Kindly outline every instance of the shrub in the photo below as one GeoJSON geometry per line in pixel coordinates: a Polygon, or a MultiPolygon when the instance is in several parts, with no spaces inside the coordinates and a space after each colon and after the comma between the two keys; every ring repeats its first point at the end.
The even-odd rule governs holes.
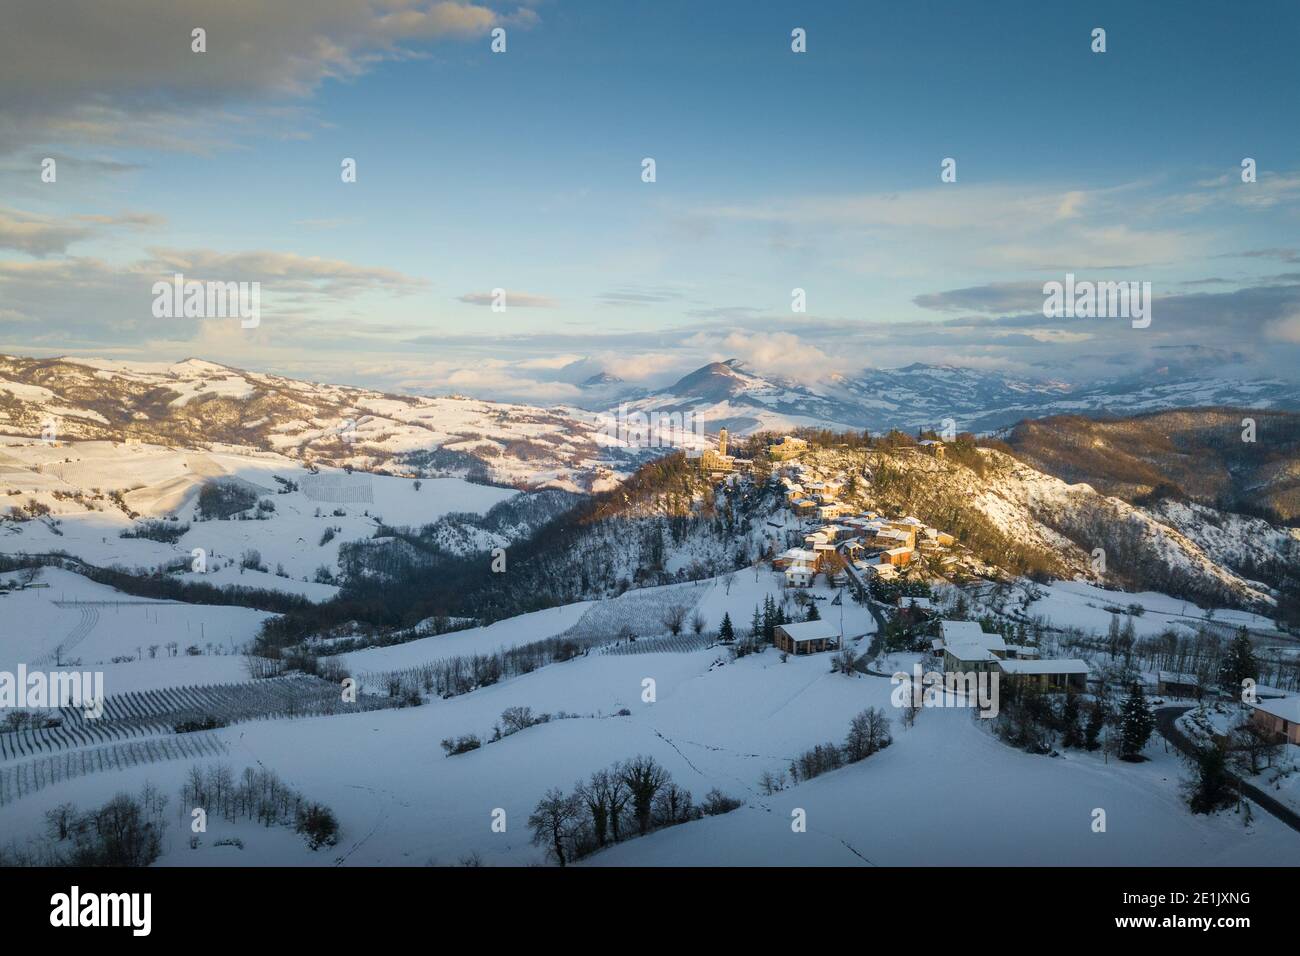
{"type": "Polygon", "coordinates": [[[478,736],[471,734],[455,738],[448,738],[441,741],[441,745],[449,756],[465,753],[480,748],[482,744],[478,736]]]}
{"type": "Polygon", "coordinates": [[[296,831],[306,836],[309,848],[315,851],[322,846],[331,846],[336,845],[339,826],[336,818],[330,809],[322,805],[313,803],[299,810],[297,820],[296,831]]]}
{"type": "Polygon", "coordinates": [[[744,805],[744,801],[724,794],[715,787],[707,793],[700,807],[701,812],[706,815],[717,815],[729,812],[744,805]]]}

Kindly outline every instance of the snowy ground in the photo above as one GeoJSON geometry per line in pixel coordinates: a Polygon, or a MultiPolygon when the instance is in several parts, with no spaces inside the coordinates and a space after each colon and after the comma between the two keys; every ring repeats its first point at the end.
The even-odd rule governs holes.
{"type": "MultiPolygon", "coordinates": [[[[1172,628],[1193,630],[1206,624],[1205,612],[1192,603],[1155,592],[1130,592],[1107,590],[1079,579],[1032,586],[1033,591],[1040,596],[1024,605],[1019,594],[1007,609],[1031,618],[1042,617],[1057,627],[1074,627],[1100,634],[1106,634],[1115,615],[1109,608],[1118,608],[1126,615],[1131,605],[1141,606],[1142,613],[1133,617],[1134,629],[1139,637],[1155,635],[1172,628]]],[[[1274,623],[1261,615],[1235,609],[1216,609],[1212,619],[1217,626],[1235,628],[1244,625],[1253,630],[1274,631],[1274,623]]],[[[952,587],[939,589],[951,604],[952,587]]]]}
{"type": "MultiPolygon", "coordinates": [[[[0,669],[12,671],[20,661],[31,667],[54,668],[56,649],[61,661],[126,675],[137,663],[111,664],[114,657],[140,658],[139,666],[149,665],[168,683],[189,683],[198,669],[189,665],[199,658],[185,654],[192,645],[205,656],[230,655],[231,664],[216,667],[223,674],[243,664],[238,654],[269,614],[248,608],[174,603],[134,597],[58,568],[41,568],[35,583],[49,585],[13,591],[0,597],[0,669]],[[163,660],[168,642],[177,642],[179,656],[169,661],[163,660]],[[155,659],[150,660],[150,647],[155,648],[155,659]]],[[[0,577],[11,582],[20,576],[11,572],[0,577]]],[[[111,682],[105,686],[108,693],[119,692],[111,682]]]]}
{"type": "MultiPolygon", "coordinates": [[[[631,656],[592,655],[420,708],[345,716],[244,724],[215,732],[227,742],[231,767],[266,765],[307,796],[330,805],[342,820],[342,840],[332,851],[304,852],[282,832],[244,828],[245,851],[188,847],[186,829],[174,827],[163,865],[224,861],[329,864],[342,857],[349,865],[452,863],[473,852],[489,864],[540,863],[541,851],[530,844],[524,821],[548,786],[570,787],[591,772],[638,753],[651,753],[698,798],[715,786],[748,802],[741,810],[626,843],[588,861],[594,864],[972,864],[1065,863],[1152,865],[1294,864],[1300,861],[1300,836],[1261,812],[1247,831],[1235,816],[1195,817],[1186,810],[1176,788],[1182,764],[1154,741],[1146,765],[1106,764],[1092,755],[1033,757],[998,743],[964,710],[924,710],[911,730],[899,726],[888,679],[830,674],[828,654],[780,662],[773,650],[726,664],[727,653],[711,650],[631,656]],[[870,705],[885,707],[894,720],[895,744],[867,761],[765,798],[756,784],[762,771],[782,771],[794,754],[821,741],[841,739],[852,715],[870,705]],[[487,739],[502,710],[512,705],[581,715],[537,726],[465,755],[445,758],[438,740],[471,732],[487,739]],[[808,833],[791,833],[789,812],[799,806],[808,812],[808,833]],[[507,811],[507,833],[490,831],[495,808],[507,811]],[[1093,811],[1107,811],[1107,832],[1092,833],[1093,811]],[[653,678],[657,699],[643,703],[643,681],[653,678]]],[[[78,778],[0,809],[7,834],[31,834],[40,827],[42,810],[57,798],[89,805],[149,780],[175,793],[190,763],[177,761],[78,778]]]]}
{"type": "Polygon", "coordinates": [[[18,522],[0,520],[0,553],[65,551],[91,564],[149,568],[180,559],[191,562],[195,548],[203,552],[209,576],[189,575],[192,579],[287,591],[318,600],[333,596],[335,588],[313,583],[317,569],[323,565],[335,572],[342,542],[372,538],[380,517],[390,526],[421,526],[452,512],[483,513],[518,493],[510,489],[475,484],[455,478],[423,479],[418,490],[413,480],[326,468],[313,476],[299,462],[271,454],[223,454],[101,442],[85,442],[51,446],[37,442],[0,446],[0,512],[34,501],[51,509],[50,517],[18,522]],[[198,491],[204,482],[216,478],[238,482],[275,505],[265,520],[195,520],[198,491]],[[134,522],[106,496],[119,491],[124,502],[144,520],[175,517],[190,528],[176,543],[120,537],[134,522]],[[240,559],[249,550],[256,550],[269,573],[240,572],[240,559]],[[285,493],[277,477],[298,483],[298,490],[285,493]],[[327,528],[336,529],[331,541],[322,542],[327,528]]]}
{"type": "MultiPolygon", "coordinates": [[[[1208,818],[1191,815],[1178,792],[1183,763],[1153,739],[1146,764],[1107,763],[1093,754],[1035,757],[1002,745],[965,710],[924,709],[913,728],[903,729],[887,677],[833,675],[829,653],[782,661],[774,650],[732,661],[727,648],[709,647],[682,653],[590,654],[448,700],[434,698],[420,707],[341,716],[252,721],[213,731],[236,774],[248,766],[270,768],[309,799],[331,806],[343,826],[338,847],[312,852],[289,830],[212,821],[198,849],[189,848],[188,808],[178,805],[180,786],[193,761],[183,758],[75,777],[0,807],[0,831],[21,841],[41,832],[44,809],[67,800],[88,808],[151,781],[172,797],[172,823],[161,865],[332,865],[453,864],[473,853],[489,865],[527,865],[544,861],[528,834],[525,820],[541,795],[636,754],[653,754],[698,801],[713,787],[747,802],[737,811],[627,842],[584,861],[591,865],[906,864],[1293,865],[1300,862],[1300,835],[1258,810],[1249,829],[1231,812],[1208,818]],[[868,706],[882,706],[893,720],[894,745],[863,762],[767,797],[758,786],[761,773],[785,771],[792,757],[820,742],[842,741],[851,717],[868,706]],[[567,715],[456,757],[446,757],[438,742],[471,733],[489,741],[504,709],[516,706],[567,715]],[[791,811],[807,812],[807,833],[791,832],[791,811]],[[506,833],[491,831],[496,809],[506,811],[506,833]],[[1094,809],[1106,811],[1106,832],[1093,832],[1094,809]],[[214,845],[237,836],[245,848],[214,845]]],[[[656,627],[650,610],[674,601],[699,611],[712,631],[726,612],[741,631],[765,596],[794,599],[771,571],[743,571],[731,576],[537,612],[480,628],[344,655],[353,672],[401,669],[469,652],[493,650],[567,632],[600,633],[632,619],[648,637],[656,627]]],[[[230,637],[250,636],[262,615],[243,609],[165,605],[100,607],[101,618],[79,642],[82,656],[132,652],[152,634],[227,627],[230,637]]],[[[37,627],[3,630],[4,659],[46,651],[80,622],[81,611],[54,606],[53,600],[111,600],[116,594],[66,572],[46,569],[41,576],[53,586],[2,597],[9,622],[35,616],[37,627]]],[[[217,655],[154,660],[108,666],[109,691],[242,680],[242,657],[217,655]]],[[[1126,604],[1139,598],[1156,614],[1159,596],[1091,594],[1071,584],[1036,604],[1072,616],[1099,599],[1126,604]]],[[[844,632],[864,648],[875,628],[867,609],[845,600],[844,632]]],[[[812,590],[823,619],[838,624],[837,590],[812,590]]],[[[884,669],[908,669],[909,655],[893,655],[884,669]]]]}

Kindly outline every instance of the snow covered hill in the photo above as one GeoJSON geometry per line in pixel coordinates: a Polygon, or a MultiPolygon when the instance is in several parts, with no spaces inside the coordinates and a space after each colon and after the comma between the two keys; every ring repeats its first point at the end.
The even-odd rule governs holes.
{"type": "Polygon", "coordinates": [[[457,476],[521,487],[554,487],[576,491],[598,490],[611,486],[654,450],[631,447],[591,412],[569,407],[544,408],[451,396],[438,398],[390,395],[366,389],[319,384],[234,369],[197,359],[171,364],[127,363],[94,359],[27,359],[0,355],[0,434],[33,438],[147,443],[187,449],[273,452],[298,461],[412,476],[457,476]]]}
{"type": "Polygon", "coordinates": [[[350,544],[372,541],[388,527],[433,527],[443,547],[455,554],[484,550],[529,534],[539,519],[529,519],[523,501],[564,492],[527,493],[451,478],[413,479],[328,468],[307,469],[302,462],[274,453],[240,454],[99,441],[45,443],[10,439],[0,445],[0,499],[7,514],[0,518],[0,555],[67,553],[95,567],[118,566],[147,573],[159,568],[181,566],[185,579],[219,586],[234,585],[299,594],[317,602],[333,596],[343,552],[350,544]]]}

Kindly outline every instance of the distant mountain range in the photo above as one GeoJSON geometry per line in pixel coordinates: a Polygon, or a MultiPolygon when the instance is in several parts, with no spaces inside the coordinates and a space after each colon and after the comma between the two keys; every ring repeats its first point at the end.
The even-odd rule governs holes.
{"type": "Polygon", "coordinates": [[[665,389],[647,393],[607,379],[592,387],[596,407],[626,403],[632,410],[692,413],[714,431],[723,426],[736,433],[804,426],[880,431],[896,428],[912,431],[920,427],[942,429],[949,418],[956,429],[986,435],[1026,419],[1060,415],[1122,415],[1173,408],[1220,406],[1300,410],[1300,385],[1274,380],[1239,381],[1198,377],[1125,378],[1079,387],[1057,381],[1030,381],[967,368],[918,364],[892,369],[870,369],[853,376],[836,375],[816,385],[762,374],[736,359],[702,366],[665,389]]]}

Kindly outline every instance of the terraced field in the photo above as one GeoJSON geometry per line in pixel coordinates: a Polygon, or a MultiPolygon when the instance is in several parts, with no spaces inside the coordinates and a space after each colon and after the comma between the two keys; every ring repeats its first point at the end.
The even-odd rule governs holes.
{"type": "Polygon", "coordinates": [[[340,685],[304,674],[231,684],[181,687],[108,696],[101,717],[88,719],[79,708],[60,709],[61,725],[54,727],[0,734],[0,762],[93,746],[115,741],[175,734],[178,727],[213,722],[224,725],[251,720],[327,715],[368,711],[396,706],[391,698],[361,693],[354,704],[343,702],[340,685]]]}
{"type": "Polygon", "coordinates": [[[227,746],[217,735],[210,733],[195,733],[115,743],[98,747],[73,750],[0,766],[0,806],[66,780],[106,770],[126,769],[140,764],[185,758],[193,759],[225,755],[227,746]]]}

